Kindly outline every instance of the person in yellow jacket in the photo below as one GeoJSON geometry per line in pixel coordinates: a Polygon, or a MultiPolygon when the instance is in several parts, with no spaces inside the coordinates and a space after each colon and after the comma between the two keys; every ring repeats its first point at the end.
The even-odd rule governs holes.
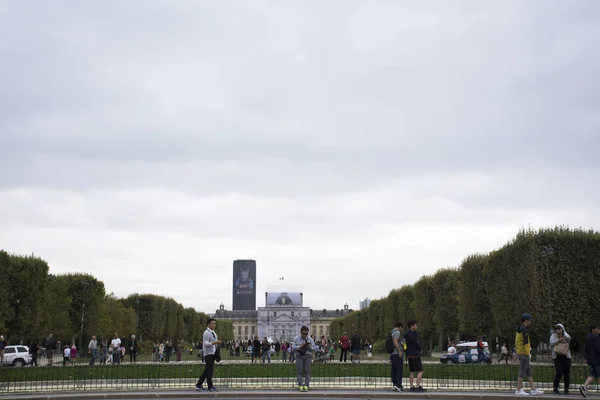
{"type": "Polygon", "coordinates": [[[532,395],[538,395],[543,394],[543,391],[535,388],[535,386],[532,375],[532,371],[530,362],[531,348],[529,333],[530,328],[533,320],[530,314],[525,313],[521,315],[521,325],[517,328],[515,340],[517,356],[519,361],[519,371],[515,395],[519,396],[532,395]],[[531,389],[530,393],[524,391],[522,387],[524,378],[527,378],[531,389]]]}

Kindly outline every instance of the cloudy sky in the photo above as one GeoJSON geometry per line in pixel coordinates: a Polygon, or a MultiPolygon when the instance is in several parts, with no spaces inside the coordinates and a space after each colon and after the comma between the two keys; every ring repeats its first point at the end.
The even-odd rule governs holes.
{"type": "Polygon", "coordinates": [[[562,224],[600,229],[600,92],[599,1],[529,1],[272,1],[120,0],[96,2],[2,0],[0,10],[0,247],[15,253],[36,254],[49,261],[51,273],[88,272],[105,282],[107,291],[122,297],[134,292],[163,294],[202,311],[214,311],[221,302],[231,308],[232,261],[241,257],[258,260],[258,305],[266,288],[302,288],[306,305],[316,308],[356,308],[363,297],[377,298],[442,267],[457,266],[467,254],[498,249],[522,227],[562,224]]]}

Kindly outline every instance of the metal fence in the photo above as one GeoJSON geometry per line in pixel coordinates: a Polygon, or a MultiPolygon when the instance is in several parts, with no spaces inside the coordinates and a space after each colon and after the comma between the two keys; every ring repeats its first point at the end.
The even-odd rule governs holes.
{"type": "MultiPolygon", "coordinates": [[[[116,390],[149,390],[193,388],[205,365],[195,360],[165,363],[140,362],[135,364],[125,363],[118,365],[96,365],[78,364],[17,368],[5,367],[0,369],[0,394],[57,391],[116,390]]],[[[448,365],[432,362],[424,365],[424,387],[431,390],[515,390],[518,366],[513,364],[458,364],[448,365]]],[[[275,361],[269,364],[241,362],[237,360],[225,360],[215,366],[214,382],[219,388],[256,389],[294,389],[296,385],[296,368],[294,363],[275,361]]],[[[358,363],[343,363],[335,362],[313,363],[311,367],[311,387],[315,389],[374,389],[391,388],[391,364],[385,361],[369,361],[358,363]]],[[[555,372],[553,365],[537,363],[533,367],[534,379],[538,387],[551,390],[555,372]]],[[[573,365],[571,372],[571,390],[575,391],[588,375],[588,367],[584,365],[573,365]]],[[[409,387],[407,364],[404,364],[404,386],[409,387]]]]}

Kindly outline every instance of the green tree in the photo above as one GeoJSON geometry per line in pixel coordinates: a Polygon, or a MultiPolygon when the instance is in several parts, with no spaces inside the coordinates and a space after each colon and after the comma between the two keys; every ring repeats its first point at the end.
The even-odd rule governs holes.
{"type": "Polygon", "coordinates": [[[443,334],[453,339],[458,332],[459,321],[458,308],[458,292],[460,277],[460,271],[457,269],[440,269],[433,275],[431,280],[434,296],[433,320],[435,329],[439,336],[439,340],[438,347],[442,348],[443,334]]]}
{"type": "MultiPolygon", "coordinates": [[[[488,291],[493,289],[486,280],[484,272],[488,256],[476,254],[464,259],[459,268],[460,279],[458,289],[458,311],[459,329],[468,336],[474,336],[491,332],[493,320],[492,311],[490,300],[488,295],[488,291]]],[[[510,281],[509,277],[504,277],[507,282],[510,281]]]]}
{"type": "Polygon", "coordinates": [[[414,306],[415,318],[418,322],[418,328],[422,338],[425,339],[432,339],[436,334],[433,316],[435,309],[435,297],[432,279],[432,276],[423,276],[413,285],[414,306]]]}

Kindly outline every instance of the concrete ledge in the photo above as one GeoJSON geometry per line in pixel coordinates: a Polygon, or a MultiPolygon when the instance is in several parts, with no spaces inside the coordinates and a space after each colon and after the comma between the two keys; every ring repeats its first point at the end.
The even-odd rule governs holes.
{"type": "MultiPolygon", "coordinates": [[[[488,391],[454,392],[432,391],[424,393],[414,393],[410,392],[400,393],[389,390],[333,390],[317,389],[304,393],[293,390],[246,390],[225,389],[216,393],[198,392],[194,390],[168,390],[138,391],[86,392],[71,393],[67,392],[39,394],[0,396],[0,398],[8,398],[16,400],[96,400],[107,399],[121,400],[146,399],[196,399],[201,398],[236,399],[271,398],[289,399],[302,398],[345,399],[384,399],[401,397],[411,399],[479,400],[487,400],[504,399],[516,397],[513,391],[488,391]]],[[[547,393],[541,396],[545,399],[565,399],[565,395],[559,396],[547,393]]]]}

